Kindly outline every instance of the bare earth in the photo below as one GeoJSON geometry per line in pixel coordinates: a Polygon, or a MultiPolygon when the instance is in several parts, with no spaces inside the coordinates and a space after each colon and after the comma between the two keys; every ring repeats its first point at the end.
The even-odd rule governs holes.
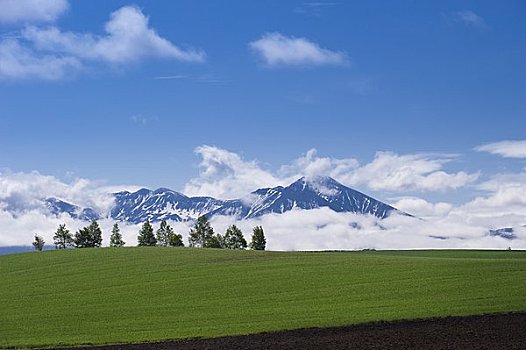
{"type": "Polygon", "coordinates": [[[298,350],[321,349],[341,350],[346,349],[472,349],[480,350],[488,349],[526,349],[526,313],[514,313],[512,314],[475,316],[467,317],[452,317],[437,319],[366,324],[346,327],[305,329],[272,333],[265,333],[252,335],[223,337],[208,339],[196,339],[181,341],[90,347],[76,347],[67,350],[231,350],[249,349],[254,350],[273,349],[298,350]]]}

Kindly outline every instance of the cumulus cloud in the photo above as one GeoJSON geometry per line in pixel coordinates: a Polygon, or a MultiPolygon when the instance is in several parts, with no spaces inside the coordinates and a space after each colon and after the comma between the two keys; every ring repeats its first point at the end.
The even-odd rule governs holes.
{"type": "Polygon", "coordinates": [[[184,50],[176,46],[169,41],[159,36],[155,30],[149,27],[149,20],[138,7],[126,6],[112,13],[109,20],[105,25],[106,36],[97,36],[90,34],[82,34],[70,32],[63,32],[55,27],[44,29],[29,27],[23,31],[23,36],[34,44],[37,49],[57,52],[82,58],[100,60],[112,63],[124,63],[150,57],[172,58],[183,61],[193,61],[200,62],[204,60],[204,55],[202,51],[192,49],[184,50]]]}
{"type": "Polygon", "coordinates": [[[524,209],[526,206],[526,173],[520,173],[516,174],[498,174],[494,176],[489,180],[482,183],[477,186],[478,189],[486,192],[486,194],[478,196],[464,205],[458,207],[453,213],[470,217],[472,221],[476,221],[483,222],[496,228],[504,226],[526,224],[525,220],[524,209]]]}
{"type": "Polygon", "coordinates": [[[249,47],[260,57],[265,64],[272,67],[283,66],[305,66],[328,65],[340,65],[348,63],[347,55],[343,52],[339,51],[333,51],[320,47],[320,45],[305,38],[288,37],[276,32],[265,34],[259,39],[249,43],[249,47]]]}
{"type": "Polygon", "coordinates": [[[6,39],[0,42],[0,78],[21,79],[34,78],[46,80],[59,80],[67,77],[82,69],[84,67],[78,58],[66,56],[59,56],[35,52],[20,44],[19,40],[10,39],[6,39]]]}
{"type": "Polygon", "coordinates": [[[526,158],[526,140],[506,140],[501,142],[490,143],[482,145],[475,147],[475,151],[486,152],[508,158],[526,158]]]}
{"type": "Polygon", "coordinates": [[[475,182],[480,174],[463,172],[449,173],[443,170],[444,165],[454,159],[454,157],[413,154],[401,155],[391,152],[377,152],[374,159],[369,163],[362,165],[354,158],[346,158],[320,157],[315,149],[311,149],[290,164],[282,165],[276,173],[262,168],[258,162],[245,160],[237,154],[217,147],[209,146],[203,146],[196,149],[196,153],[201,156],[202,160],[200,164],[201,171],[199,176],[191,180],[184,188],[185,192],[194,195],[212,195],[221,198],[235,198],[262,187],[270,187],[280,185],[287,185],[291,182],[301,177],[314,178],[321,176],[330,176],[345,185],[363,187],[376,191],[404,192],[411,191],[447,191],[454,190],[475,182]]]}
{"type": "Polygon", "coordinates": [[[107,212],[113,204],[113,199],[108,190],[104,187],[103,183],[82,178],[78,178],[68,183],[60,180],[53,176],[43,175],[37,172],[24,173],[4,171],[0,173],[0,205],[13,208],[29,209],[42,209],[42,200],[51,197],[55,197],[59,199],[81,207],[90,207],[103,212],[107,212]]]}
{"type": "Polygon", "coordinates": [[[411,154],[401,155],[391,152],[377,152],[373,161],[360,167],[343,178],[346,183],[353,185],[365,185],[372,190],[383,191],[443,191],[454,190],[476,181],[480,177],[478,173],[469,173],[461,171],[456,173],[449,173],[441,169],[444,165],[452,160],[452,157],[416,154],[411,154]]]}
{"type": "Polygon", "coordinates": [[[191,62],[203,62],[206,54],[201,50],[189,48],[183,49],[162,37],[149,25],[149,20],[138,7],[130,6],[124,6],[111,14],[109,21],[105,25],[105,35],[96,35],[89,33],[83,33],[65,32],[54,26],[44,28],[36,26],[27,26],[20,33],[20,37],[7,39],[0,41],[0,77],[19,78],[61,79],[71,71],[92,63],[100,62],[115,65],[137,62],[147,58],[160,58],[191,62]]]}
{"type": "Polygon", "coordinates": [[[190,180],[185,186],[183,191],[189,195],[206,195],[224,199],[239,198],[258,188],[263,187],[275,186],[280,184],[280,180],[269,172],[265,170],[255,161],[247,161],[237,154],[229,151],[212,146],[204,145],[195,149],[195,153],[201,157],[199,177],[190,180]]]}
{"type": "Polygon", "coordinates": [[[290,165],[285,165],[281,167],[280,172],[283,175],[288,175],[289,178],[292,177],[304,176],[308,178],[313,178],[321,176],[330,176],[336,179],[341,179],[345,177],[359,166],[359,162],[355,159],[352,158],[340,159],[329,157],[320,157],[316,149],[310,149],[303,155],[298,158],[290,165]]]}
{"type": "Polygon", "coordinates": [[[32,22],[49,22],[55,20],[69,9],[69,4],[67,0],[0,0],[0,23],[32,22]]]}
{"type": "Polygon", "coordinates": [[[410,213],[416,217],[424,219],[440,218],[444,218],[450,213],[453,208],[452,204],[444,202],[432,203],[425,200],[421,198],[415,197],[403,197],[396,200],[392,205],[397,208],[406,213],[410,213]]]}

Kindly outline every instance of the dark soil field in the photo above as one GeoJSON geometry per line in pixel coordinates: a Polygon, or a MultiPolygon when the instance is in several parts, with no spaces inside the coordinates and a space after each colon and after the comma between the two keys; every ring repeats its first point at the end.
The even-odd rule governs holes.
{"type": "Polygon", "coordinates": [[[91,347],[75,347],[67,350],[204,350],[239,350],[243,349],[258,350],[282,349],[289,350],[328,349],[334,350],[353,349],[470,349],[476,350],[488,349],[526,349],[526,313],[521,313],[510,314],[461,317],[450,317],[438,319],[366,324],[347,327],[305,329],[272,333],[179,341],[91,347]]]}

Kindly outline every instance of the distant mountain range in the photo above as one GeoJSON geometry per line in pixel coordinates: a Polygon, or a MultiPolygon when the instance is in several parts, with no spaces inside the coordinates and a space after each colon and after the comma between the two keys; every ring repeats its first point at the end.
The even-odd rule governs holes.
{"type": "Polygon", "coordinates": [[[201,215],[206,215],[210,218],[219,215],[234,216],[239,220],[259,217],[268,214],[280,214],[295,209],[311,209],[327,207],[337,212],[343,212],[372,215],[378,218],[383,219],[394,213],[408,215],[391,206],[344,185],[329,177],[321,177],[310,180],[303,177],[286,187],[281,186],[270,188],[259,189],[240,199],[228,200],[221,200],[208,197],[190,197],[170,189],[160,188],[156,190],[142,189],[135,192],[126,191],[115,193],[115,203],[109,213],[99,213],[91,208],[83,208],[56,198],[46,198],[46,205],[50,212],[55,215],[65,213],[74,218],[88,221],[109,217],[116,220],[134,223],[139,223],[147,221],[156,222],[164,219],[176,221],[189,221],[194,220],[201,215]]]}

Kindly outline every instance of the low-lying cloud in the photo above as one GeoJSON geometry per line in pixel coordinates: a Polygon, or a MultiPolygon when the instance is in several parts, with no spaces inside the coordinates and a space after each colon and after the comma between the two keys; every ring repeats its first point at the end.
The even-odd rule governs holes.
{"type": "MultiPolygon", "coordinates": [[[[516,239],[512,240],[490,236],[488,230],[485,226],[470,223],[460,217],[434,220],[425,220],[397,215],[381,220],[374,217],[345,213],[337,213],[327,208],[309,210],[295,210],[281,214],[271,214],[255,219],[237,221],[231,217],[214,217],[211,222],[216,232],[224,234],[229,225],[234,224],[239,226],[249,242],[253,226],[263,226],[267,240],[267,250],[345,250],[368,249],[449,249],[457,248],[480,249],[526,249],[526,229],[520,226],[515,227],[516,239]]],[[[38,212],[28,212],[14,219],[9,213],[0,210],[0,246],[28,245],[32,242],[35,233],[42,235],[48,245],[52,245],[52,237],[59,224],[65,223],[73,233],[88,223],[72,219],[66,215],[58,217],[50,217],[38,212]]],[[[137,244],[137,236],[141,225],[119,223],[123,237],[129,247],[137,244]]],[[[103,233],[103,245],[108,246],[113,221],[108,219],[99,220],[103,233]]],[[[191,223],[170,222],[175,231],[183,235],[186,244],[191,223]]],[[[155,230],[159,224],[154,224],[155,230]]]]}
{"type": "MultiPolygon", "coordinates": [[[[223,233],[230,224],[237,223],[249,240],[252,227],[262,225],[267,236],[269,249],[282,250],[365,249],[462,248],[526,249],[526,218],[524,211],[526,204],[526,172],[489,175],[483,182],[477,182],[478,173],[457,172],[451,173],[444,168],[455,157],[440,155],[398,154],[391,152],[379,152],[370,162],[363,165],[354,158],[341,159],[321,156],[314,150],[310,150],[290,163],[271,171],[255,160],[246,160],[238,154],[214,146],[200,146],[195,151],[202,158],[200,175],[188,182],[183,193],[191,195],[210,195],[220,198],[239,198],[258,188],[288,184],[301,176],[314,177],[328,174],[346,185],[360,184],[367,189],[381,189],[394,193],[389,204],[417,217],[393,215],[383,221],[371,216],[334,212],[327,208],[308,210],[294,210],[281,214],[271,214],[255,219],[237,221],[232,217],[213,217],[212,223],[217,232],[223,233]],[[433,202],[418,195],[407,195],[406,189],[420,189],[424,194],[436,191],[452,191],[463,184],[475,190],[472,198],[461,204],[455,204],[442,201],[433,202]],[[517,238],[512,240],[491,236],[488,230],[513,226],[517,238]],[[450,184],[463,175],[467,179],[459,184],[450,184]]],[[[114,203],[111,193],[126,189],[135,191],[139,186],[119,186],[109,187],[103,182],[80,178],[68,181],[35,172],[28,173],[1,171],[0,176],[0,245],[29,245],[35,233],[41,234],[49,244],[59,224],[66,223],[73,232],[87,224],[63,214],[57,217],[49,213],[42,205],[43,198],[55,197],[82,207],[92,207],[106,214],[114,203]]],[[[121,223],[121,228],[128,245],[135,245],[140,225],[121,223]]],[[[101,222],[106,245],[114,220],[104,218],[101,222]]],[[[172,223],[178,233],[186,237],[192,223],[172,223]]]]}

